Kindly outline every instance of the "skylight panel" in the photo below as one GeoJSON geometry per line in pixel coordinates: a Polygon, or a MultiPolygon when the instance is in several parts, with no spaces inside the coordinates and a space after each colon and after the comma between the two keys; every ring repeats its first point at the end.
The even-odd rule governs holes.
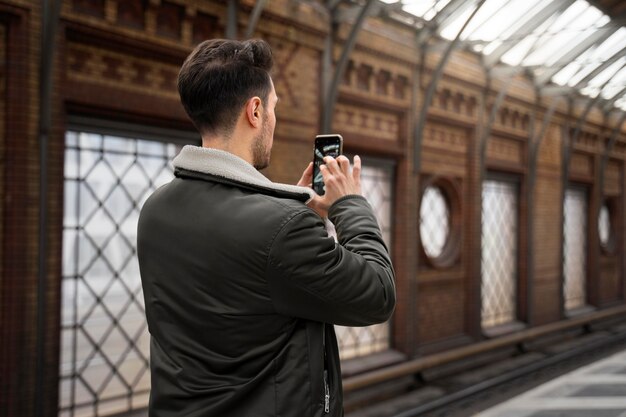
{"type": "Polygon", "coordinates": [[[530,37],[528,37],[519,42],[510,50],[502,56],[502,61],[511,65],[515,66],[521,63],[521,62],[532,47],[535,41],[530,37]]]}
{"type": "MultiPolygon", "coordinates": [[[[522,62],[533,49],[536,45],[536,43],[542,39],[544,35],[536,34],[526,36],[512,46],[510,50],[501,57],[502,61],[510,65],[516,66],[521,64],[522,62]]],[[[542,27],[547,25],[550,23],[545,23],[542,27]]]]}
{"type": "Polygon", "coordinates": [[[621,49],[626,45],[626,28],[621,27],[612,35],[605,41],[597,47],[594,53],[594,58],[604,59],[610,57],[621,49]]]}
{"type": "Polygon", "coordinates": [[[608,67],[605,71],[603,71],[591,80],[588,84],[589,87],[594,88],[604,85],[612,78],[616,76],[618,72],[622,69],[626,62],[626,59],[620,59],[612,65],[608,67]]]}
{"type": "MultiPolygon", "coordinates": [[[[450,0],[405,0],[400,2],[403,4],[402,9],[406,12],[425,19],[430,20],[441,10],[448,4],[450,0]]],[[[382,0],[388,3],[395,3],[394,1],[390,0],[382,0]]]]}
{"type": "Polygon", "coordinates": [[[489,2],[483,5],[480,12],[472,19],[478,23],[469,27],[468,28],[469,39],[478,39],[490,42],[500,39],[505,39],[510,31],[512,27],[516,26],[520,16],[528,12],[529,9],[536,4],[537,0],[530,1],[528,0],[513,0],[508,2],[496,1],[489,2]]]}
{"type": "Polygon", "coordinates": [[[626,87],[626,68],[622,67],[620,71],[615,74],[602,91],[602,97],[608,100],[612,99],[626,87]]]}
{"type": "Polygon", "coordinates": [[[441,36],[449,40],[455,39],[457,35],[463,26],[475,9],[476,5],[475,4],[470,7],[466,8],[459,16],[444,27],[441,28],[440,32],[441,36]]]}
{"type": "Polygon", "coordinates": [[[583,65],[580,60],[576,60],[567,65],[552,78],[552,81],[560,85],[565,85],[570,84],[570,80],[577,74],[583,65]]]}
{"type": "MultiPolygon", "coordinates": [[[[600,45],[595,48],[588,51],[577,60],[575,62],[579,65],[580,69],[576,74],[571,76],[567,83],[570,86],[574,86],[583,80],[601,65],[615,57],[616,54],[623,50],[626,46],[626,28],[621,28],[600,45]]],[[[625,58],[619,58],[618,61],[623,62],[625,58]]]]}
{"type": "Polygon", "coordinates": [[[548,35],[543,37],[541,45],[523,61],[523,65],[553,65],[562,55],[573,47],[577,42],[577,40],[584,39],[597,29],[596,25],[601,25],[605,22],[601,13],[595,8],[583,2],[577,2],[570,7],[550,26],[548,35]]]}
{"type": "Polygon", "coordinates": [[[433,26],[441,37],[450,40],[455,39],[464,25],[466,30],[459,36],[466,46],[486,56],[485,63],[489,68],[501,62],[513,66],[522,66],[532,71],[537,85],[542,86],[550,82],[578,89],[582,93],[595,98],[598,94],[616,107],[626,108],[626,97],[616,97],[624,95],[626,80],[626,56],[620,56],[626,54],[626,28],[619,27],[619,23],[612,24],[610,18],[585,0],[486,0],[477,12],[478,0],[463,0],[453,4],[452,13],[445,16],[437,16],[452,0],[379,0],[387,4],[400,3],[404,11],[425,20],[436,18],[438,26],[433,26]]]}

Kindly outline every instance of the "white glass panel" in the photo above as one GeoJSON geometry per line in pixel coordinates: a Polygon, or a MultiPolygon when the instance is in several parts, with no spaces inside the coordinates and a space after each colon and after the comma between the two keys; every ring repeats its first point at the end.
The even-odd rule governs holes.
{"type": "Polygon", "coordinates": [[[603,245],[608,245],[610,237],[611,225],[609,211],[608,207],[605,203],[601,208],[599,215],[598,222],[598,226],[600,241],[603,245]]]}
{"type": "Polygon", "coordinates": [[[568,189],[565,197],[564,218],[564,290],[565,308],[568,310],[584,306],[586,298],[585,281],[586,274],[587,210],[587,198],[584,190],[576,189],[568,189]]]}
{"type": "MultiPolygon", "coordinates": [[[[97,134],[87,133],[82,132],[78,134],[78,146],[82,149],[92,149],[96,150],[101,149],[102,145],[102,136],[97,134]]],[[[68,137],[68,144],[72,143],[68,137]]]]}
{"type": "Polygon", "coordinates": [[[441,189],[437,187],[428,186],[423,194],[420,209],[420,236],[422,245],[428,257],[436,257],[440,255],[448,239],[450,230],[450,209],[441,189]]]}
{"type": "Polygon", "coordinates": [[[605,20],[601,12],[595,8],[581,2],[576,2],[561,15],[550,28],[550,34],[540,46],[524,60],[523,65],[552,65],[556,63],[561,56],[574,47],[579,42],[587,37],[592,33],[597,30],[597,25],[601,25],[605,20]]]}
{"type": "Polygon", "coordinates": [[[64,172],[65,178],[77,178],[79,174],[78,166],[79,162],[79,156],[78,152],[72,149],[67,149],[65,153],[64,172]]]}
{"type": "Polygon", "coordinates": [[[449,40],[455,39],[465,23],[468,19],[474,10],[477,5],[473,5],[465,9],[457,17],[448,24],[441,28],[440,33],[443,37],[449,40]]]}
{"type": "MultiPolygon", "coordinates": [[[[134,153],[136,146],[136,140],[130,140],[127,138],[122,138],[114,136],[104,136],[103,141],[105,151],[114,151],[119,152],[123,154],[130,154],[134,153]]],[[[112,154],[108,154],[109,158],[112,154]]]]}
{"type": "Polygon", "coordinates": [[[136,230],[141,201],[159,184],[169,181],[173,176],[171,161],[179,147],[141,140],[140,149],[151,155],[137,154],[138,143],[136,139],[75,132],[68,132],[66,136],[66,165],[63,250],[62,315],[62,331],[60,375],[66,376],[60,388],[60,412],[86,416],[103,415],[130,410],[133,405],[144,406],[149,388],[148,355],[148,334],[145,320],[136,251],[136,230]]]}
{"type": "Polygon", "coordinates": [[[621,92],[623,95],[626,84],[626,68],[623,68],[613,76],[610,82],[606,85],[602,91],[602,97],[606,99],[612,99],[617,94],[621,92]]]}
{"type": "MultiPolygon", "coordinates": [[[[507,44],[510,44],[510,48],[501,58],[503,62],[512,65],[520,65],[526,58],[529,54],[551,36],[551,26],[557,18],[556,16],[551,16],[534,31],[531,33],[522,32],[524,33],[516,39],[509,39],[507,36],[507,44]]],[[[491,50],[486,50],[485,53],[490,53],[491,50]]]]}
{"type": "MultiPolygon", "coordinates": [[[[580,68],[578,72],[567,80],[568,86],[574,86],[604,62],[613,56],[626,46],[626,29],[621,28],[600,45],[590,50],[584,54],[571,65],[575,65],[580,68]]],[[[557,74],[554,80],[558,82],[557,77],[561,74],[557,74]]],[[[623,57],[617,61],[623,61],[623,57]]],[[[611,74],[616,73],[614,69],[611,74]]],[[[596,80],[595,85],[599,84],[596,80]]]]}
{"type": "Polygon", "coordinates": [[[517,188],[514,184],[498,181],[485,181],[483,185],[482,200],[482,228],[481,269],[482,321],[483,328],[511,322],[516,319],[516,309],[517,243],[518,239],[517,216],[518,199],[517,194],[517,188]]]}
{"type": "Polygon", "coordinates": [[[434,16],[448,4],[450,0],[442,0],[438,1],[434,0],[421,0],[417,1],[411,0],[406,0],[402,2],[403,4],[403,10],[407,12],[423,18],[427,20],[431,20],[434,16]]]}
{"type": "Polygon", "coordinates": [[[482,6],[480,11],[475,16],[467,29],[468,35],[467,39],[479,39],[490,42],[499,39],[505,39],[511,31],[517,28],[520,16],[524,15],[537,4],[538,0],[513,0],[505,2],[492,0],[487,2],[482,6]]]}

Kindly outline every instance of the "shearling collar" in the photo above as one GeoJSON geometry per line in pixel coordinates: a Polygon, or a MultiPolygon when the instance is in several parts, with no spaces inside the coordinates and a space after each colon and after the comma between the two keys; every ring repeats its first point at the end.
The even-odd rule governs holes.
{"type": "Polygon", "coordinates": [[[307,194],[309,197],[306,202],[313,198],[314,194],[313,190],[306,187],[302,187],[298,186],[273,182],[267,178],[246,161],[230,153],[217,149],[186,145],[174,159],[173,164],[175,168],[198,172],[209,175],[224,178],[233,182],[275,191],[285,193],[291,193],[300,195],[307,194]]]}

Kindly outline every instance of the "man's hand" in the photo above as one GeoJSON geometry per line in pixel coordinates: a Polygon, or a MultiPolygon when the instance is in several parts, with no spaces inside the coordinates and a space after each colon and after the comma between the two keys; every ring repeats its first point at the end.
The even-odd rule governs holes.
{"type": "MultiPolygon", "coordinates": [[[[308,205],[313,209],[322,217],[327,217],[328,210],[332,204],[340,198],[347,195],[361,195],[361,159],[357,156],[354,157],[354,164],[351,170],[349,159],[341,154],[337,159],[328,156],[323,159],[325,163],[319,167],[324,180],[325,188],[325,192],[324,196],[315,195],[308,205]]],[[[309,163],[297,185],[311,187],[313,172],[313,164],[309,163]]]]}

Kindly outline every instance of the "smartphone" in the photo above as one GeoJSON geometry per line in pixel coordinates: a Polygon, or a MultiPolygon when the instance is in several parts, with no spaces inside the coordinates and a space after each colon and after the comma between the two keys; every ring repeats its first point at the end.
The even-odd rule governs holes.
{"type": "Polygon", "coordinates": [[[315,139],[314,148],[313,171],[313,176],[312,187],[317,194],[321,196],[325,194],[325,187],[320,169],[319,170],[320,165],[324,163],[322,159],[326,156],[330,156],[336,158],[343,153],[343,139],[341,135],[337,134],[326,134],[324,135],[317,135],[315,139]]]}

